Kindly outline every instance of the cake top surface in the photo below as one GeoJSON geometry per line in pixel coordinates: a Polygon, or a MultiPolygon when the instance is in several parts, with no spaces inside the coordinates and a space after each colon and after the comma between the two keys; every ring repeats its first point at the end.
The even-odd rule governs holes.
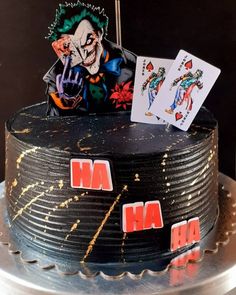
{"type": "Polygon", "coordinates": [[[130,112],[120,112],[108,114],[92,115],[93,114],[79,117],[75,116],[61,117],[46,117],[46,113],[47,103],[41,103],[23,109],[19,111],[8,121],[6,126],[8,131],[17,139],[29,145],[29,149],[32,145],[42,148],[49,149],[54,149],[58,151],[67,152],[77,155],[92,155],[96,156],[101,155],[105,156],[120,155],[136,155],[171,152],[187,149],[209,138],[216,127],[217,123],[210,112],[204,108],[201,109],[197,117],[188,132],[184,132],[172,126],[135,123],[130,122],[130,112]]]}

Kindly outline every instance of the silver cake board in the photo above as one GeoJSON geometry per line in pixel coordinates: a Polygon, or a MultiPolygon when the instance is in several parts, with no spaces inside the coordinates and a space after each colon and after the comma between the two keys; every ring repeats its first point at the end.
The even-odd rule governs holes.
{"type": "MultiPolygon", "coordinates": [[[[236,182],[224,175],[220,173],[220,199],[221,209],[219,221],[216,225],[214,229],[207,238],[207,242],[200,243],[201,255],[197,260],[190,259],[188,260],[181,258],[183,263],[178,267],[169,265],[162,271],[154,271],[145,267],[145,263],[142,271],[135,272],[123,272],[112,276],[106,271],[92,272],[90,266],[85,264],[82,270],[66,274],[60,266],[55,263],[44,264],[47,258],[38,256],[35,260],[28,260],[24,258],[24,250],[18,250],[11,245],[11,241],[7,241],[9,227],[7,226],[2,213],[6,211],[3,183],[0,186],[0,193],[3,197],[0,201],[1,210],[0,225],[0,269],[1,295],[21,295],[25,294],[36,295],[40,294],[75,295],[73,294],[82,295],[87,294],[106,295],[117,294],[121,295],[162,294],[207,294],[219,295],[224,294],[236,287],[236,182]]],[[[135,269],[135,263],[132,267],[135,269]]]]}

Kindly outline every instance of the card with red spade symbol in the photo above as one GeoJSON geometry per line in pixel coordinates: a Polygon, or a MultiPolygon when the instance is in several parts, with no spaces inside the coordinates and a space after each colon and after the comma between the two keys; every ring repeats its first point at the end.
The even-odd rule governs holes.
{"type": "Polygon", "coordinates": [[[151,61],[150,61],[146,67],[146,68],[148,72],[152,72],[154,69],[154,67],[151,61]]]}
{"type": "Polygon", "coordinates": [[[192,60],[190,60],[186,62],[185,65],[185,69],[188,70],[192,69],[193,65],[192,60]]]}
{"type": "Polygon", "coordinates": [[[214,66],[206,62],[183,50],[180,50],[175,60],[168,73],[162,86],[150,108],[150,112],[171,124],[185,131],[187,131],[202,105],[218,77],[221,71],[214,66]]]}

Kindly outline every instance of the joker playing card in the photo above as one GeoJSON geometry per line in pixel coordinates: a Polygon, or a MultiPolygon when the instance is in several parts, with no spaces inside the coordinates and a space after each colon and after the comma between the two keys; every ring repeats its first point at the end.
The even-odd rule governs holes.
{"type": "Polygon", "coordinates": [[[74,36],[72,35],[67,35],[52,43],[52,46],[55,52],[65,66],[66,57],[69,56],[71,57],[71,61],[70,66],[73,67],[81,63],[82,61],[82,59],[73,41],[74,36]]]}
{"type": "Polygon", "coordinates": [[[163,120],[152,114],[150,108],[158,93],[173,62],[173,60],[156,58],[144,57],[138,57],[137,60],[135,80],[134,87],[134,95],[133,99],[131,117],[131,121],[138,122],[156,124],[164,124],[163,120]]]}
{"type": "Polygon", "coordinates": [[[218,77],[220,73],[220,69],[217,68],[181,49],[178,55],[167,75],[166,79],[150,109],[150,112],[161,118],[167,122],[185,131],[187,131],[210,91],[218,77]]]}

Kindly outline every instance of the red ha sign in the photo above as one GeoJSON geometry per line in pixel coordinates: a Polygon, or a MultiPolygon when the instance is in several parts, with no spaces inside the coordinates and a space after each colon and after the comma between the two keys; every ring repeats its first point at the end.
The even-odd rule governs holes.
{"type": "Polygon", "coordinates": [[[143,202],[139,202],[131,204],[127,204],[123,206],[122,223],[123,231],[127,233],[138,231],[146,230],[154,228],[155,229],[164,227],[162,215],[161,206],[159,201],[149,201],[144,204],[143,202]]]}
{"type": "MultiPolygon", "coordinates": [[[[163,228],[164,226],[162,214],[161,206],[159,201],[150,201],[145,203],[141,202],[133,203],[123,205],[122,212],[122,224],[123,232],[128,233],[145,230],[163,228]]],[[[200,241],[200,222],[198,217],[189,220],[174,224],[171,228],[171,243],[170,248],[172,252],[176,251],[180,248],[193,244],[200,241]]]]}
{"type": "Polygon", "coordinates": [[[71,159],[70,165],[71,171],[71,188],[78,188],[94,190],[113,191],[113,186],[110,167],[110,163],[106,160],[95,160],[94,162],[90,159],[71,159]]]}
{"type": "Polygon", "coordinates": [[[197,218],[193,218],[189,220],[174,224],[171,229],[171,251],[175,251],[179,249],[188,245],[190,245],[200,241],[201,237],[200,236],[200,222],[198,216],[197,218]]]}

